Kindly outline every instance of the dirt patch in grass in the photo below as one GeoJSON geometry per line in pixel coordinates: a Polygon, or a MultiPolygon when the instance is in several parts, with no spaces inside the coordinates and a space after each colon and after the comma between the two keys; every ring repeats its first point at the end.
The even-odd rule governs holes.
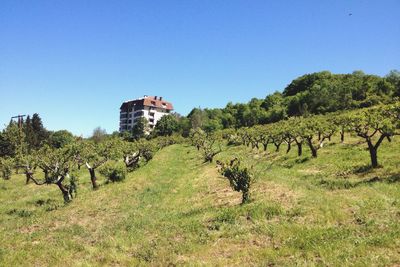
{"type": "Polygon", "coordinates": [[[259,199],[267,199],[276,202],[280,203],[283,207],[288,208],[293,206],[296,202],[299,197],[299,193],[294,191],[283,185],[274,182],[266,181],[259,181],[253,185],[253,189],[252,198],[259,199]]]}
{"type": "Polygon", "coordinates": [[[321,173],[321,170],[315,169],[309,168],[311,169],[304,169],[298,170],[300,173],[308,175],[312,175],[321,173]]]}
{"type": "Polygon", "coordinates": [[[212,207],[233,206],[241,204],[241,193],[236,191],[232,190],[229,184],[228,180],[219,175],[217,168],[213,167],[207,167],[203,171],[200,176],[208,181],[207,187],[202,189],[199,193],[199,197],[203,197],[212,198],[212,207]]]}

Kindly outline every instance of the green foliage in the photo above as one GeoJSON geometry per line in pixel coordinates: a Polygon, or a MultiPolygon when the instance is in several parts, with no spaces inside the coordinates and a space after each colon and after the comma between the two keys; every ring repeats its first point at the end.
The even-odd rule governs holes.
{"type": "Polygon", "coordinates": [[[251,186],[255,181],[254,175],[249,168],[245,167],[240,167],[241,163],[239,159],[235,158],[228,163],[217,162],[220,167],[219,171],[224,177],[228,179],[233,190],[240,192],[242,192],[242,204],[246,203],[250,201],[250,190],[251,186]]]}
{"type": "Polygon", "coordinates": [[[73,134],[66,130],[60,130],[50,134],[50,136],[48,140],[49,145],[50,145],[54,148],[62,148],[69,144],[73,143],[75,140],[75,136],[74,138],[73,134]]]}
{"type": "Polygon", "coordinates": [[[350,115],[351,124],[351,129],[361,138],[365,140],[367,144],[371,159],[371,165],[375,168],[379,166],[378,161],[378,149],[383,141],[386,139],[390,142],[392,137],[400,134],[400,125],[399,121],[400,115],[400,103],[393,104],[395,105],[381,106],[355,112],[350,115]]]}
{"type": "Polygon", "coordinates": [[[177,119],[172,115],[165,115],[158,120],[154,130],[154,135],[157,136],[171,136],[173,133],[178,131],[179,129],[179,125],[177,119]]]}
{"type": "Polygon", "coordinates": [[[10,178],[12,174],[12,169],[14,165],[12,158],[4,158],[0,157],[0,173],[2,178],[6,180],[10,179],[10,178]]]}
{"type": "Polygon", "coordinates": [[[147,135],[149,131],[149,125],[147,119],[143,117],[140,117],[135,124],[132,129],[132,138],[135,140],[137,140],[141,138],[145,138],[147,135]]]}
{"type": "Polygon", "coordinates": [[[49,137],[49,133],[44,127],[41,119],[39,115],[40,114],[34,113],[36,114],[33,114],[32,118],[28,115],[23,127],[26,137],[26,141],[28,145],[28,149],[31,150],[36,150],[40,148],[43,142],[47,140],[49,137]]]}
{"type": "Polygon", "coordinates": [[[108,181],[115,182],[117,182],[121,181],[125,179],[127,174],[127,170],[125,166],[122,162],[106,162],[99,170],[99,172],[103,175],[107,177],[108,181]]]}
{"type": "Polygon", "coordinates": [[[358,71],[351,74],[333,74],[328,71],[318,72],[304,75],[295,79],[284,89],[283,93],[277,92],[267,96],[263,99],[252,98],[248,103],[240,103],[236,104],[228,103],[225,108],[219,109],[205,109],[195,108],[189,113],[188,118],[193,129],[200,128],[207,132],[212,132],[220,129],[231,128],[250,127],[257,125],[277,122],[293,116],[307,116],[339,111],[350,110],[384,104],[392,103],[396,101],[394,96],[400,96],[400,76],[398,71],[391,71],[386,77],[381,77],[374,75],[368,75],[358,71]]]}
{"type": "Polygon", "coordinates": [[[105,129],[103,129],[100,127],[96,127],[93,131],[91,138],[95,143],[98,143],[102,141],[107,137],[107,133],[105,129]]]}

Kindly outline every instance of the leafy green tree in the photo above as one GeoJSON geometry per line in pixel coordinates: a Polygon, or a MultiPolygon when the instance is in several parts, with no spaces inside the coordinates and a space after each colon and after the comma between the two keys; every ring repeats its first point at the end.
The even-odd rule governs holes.
{"type": "Polygon", "coordinates": [[[1,177],[6,180],[9,180],[12,174],[12,169],[14,165],[12,158],[7,157],[7,158],[0,157],[0,169],[1,177]]]}
{"type": "Polygon", "coordinates": [[[206,114],[202,109],[198,108],[195,108],[189,113],[188,118],[189,118],[191,123],[191,127],[194,129],[198,128],[202,128],[204,124],[207,119],[207,115],[206,114]]]}
{"type": "Polygon", "coordinates": [[[155,135],[158,136],[171,136],[173,133],[178,131],[179,129],[179,125],[177,120],[174,116],[170,115],[165,115],[158,120],[154,130],[155,135]]]}
{"type": "Polygon", "coordinates": [[[31,126],[34,134],[33,135],[31,146],[36,149],[40,148],[43,142],[47,140],[48,139],[50,134],[43,125],[42,121],[39,115],[40,114],[35,113],[32,115],[31,122],[31,126]]]}
{"type": "Polygon", "coordinates": [[[11,140],[8,137],[6,133],[2,132],[0,132],[0,157],[4,157],[8,156],[9,157],[14,155],[15,153],[15,147],[11,140]]]}
{"type": "Polygon", "coordinates": [[[386,80],[394,86],[394,96],[400,97],[400,71],[396,70],[391,70],[385,77],[386,80]]]}
{"type": "Polygon", "coordinates": [[[100,127],[96,127],[93,131],[91,138],[95,143],[98,143],[102,141],[107,137],[107,133],[105,129],[103,129],[100,127]]]}
{"type": "Polygon", "coordinates": [[[73,143],[75,140],[75,136],[74,138],[73,134],[66,130],[60,130],[50,134],[50,136],[48,140],[48,142],[52,147],[57,148],[62,148],[69,144],[73,143]]]}
{"type": "Polygon", "coordinates": [[[96,169],[100,167],[104,164],[111,159],[118,159],[122,157],[122,149],[123,143],[118,137],[113,139],[109,140],[98,143],[90,140],[82,142],[79,153],[82,159],[85,163],[86,168],[88,169],[92,185],[93,190],[98,189],[96,173],[96,169]]]}
{"type": "Polygon", "coordinates": [[[397,104],[388,106],[381,106],[355,112],[351,118],[351,127],[353,131],[355,131],[358,136],[366,141],[370,155],[372,168],[376,168],[379,166],[378,161],[378,150],[382,142],[386,139],[390,142],[392,137],[399,134],[400,122],[400,105],[398,102],[397,104]]]}
{"type": "Polygon", "coordinates": [[[331,132],[329,127],[326,121],[320,117],[314,116],[306,118],[301,122],[301,128],[300,130],[301,138],[303,138],[309,147],[313,157],[317,158],[317,151],[323,147],[325,140],[331,132]]]}
{"type": "Polygon", "coordinates": [[[54,184],[59,188],[61,192],[65,202],[70,202],[73,198],[76,193],[77,188],[76,179],[75,175],[71,175],[74,157],[77,153],[77,146],[72,144],[70,145],[66,145],[59,149],[55,149],[45,144],[36,154],[36,161],[38,165],[42,168],[46,170],[47,175],[43,181],[39,181],[39,180],[35,178],[33,173],[30,173],[29,181],[30,179],[37,185],[54,184]]]}
{"type": "Polygon", "coordinates": [[[26,119],[24,124],[25,140],[28,146],[28,151],[32,151],[31,150],[36,148],[36,135],[32,126],[32,124],[30,116],[28,115],[26,119]]]}
{"type": "Polygon", "coordinates": [[[102,175],[106,176],[108,180],[106,181],[117,182],[121,181],[126,178],[127,170],[123,163],[119,162],[108,162],[102,166],[99,171],[102,175]]]}
{"type": "Polygon", "coordinates": [[[132,138],[136,140],[146,137],[149,131],[149,125],[147,119],[143,117],[140,117],[135,124],[132,129],[132,138]]]}
{"type": "Polygon", "coordinates": [[[204,158],[204,162],[207,162],[212,163],[215,156],[223,151],[222,150],[222,149],[220,141],[218,137],[214,134],[207,133],[209,134],[206,134],[205,138],[202,142],[202,147],[204,158]]]}

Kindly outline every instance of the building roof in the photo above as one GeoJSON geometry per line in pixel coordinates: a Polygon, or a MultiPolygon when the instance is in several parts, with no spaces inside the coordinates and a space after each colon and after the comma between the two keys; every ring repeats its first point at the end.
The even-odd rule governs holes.
{"type": "Polygon", "coordinates": [[[145,96],[134,100],[130,100],[125,102],[121,105],[120,109],[124,109],[129,108],[133,106],[140,105],[146,106],[159,108],[173,111],[173,106],[170,102],[166,101],[161,97],[153,96],[145,96]]]}

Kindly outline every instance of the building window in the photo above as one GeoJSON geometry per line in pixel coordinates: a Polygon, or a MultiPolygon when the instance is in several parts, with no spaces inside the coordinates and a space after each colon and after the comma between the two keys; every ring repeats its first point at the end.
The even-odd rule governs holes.
{"type": "Polygon", "coordinates": [[[149,121],[150,123],[154,123],[154,118],[150,118],[149,121]]]}
{"type": "Polygon", "coordinates": [[[144,114],[144,112],[142,111],[137,111],[139,112],[135,112],[134,117],[143,116],[144,114]]]}
{"type": "Polygon", "coordinates": [[[150,116],[154,117],[155,113],[153,112],[154,113],[149,113],[149,117],[150,116]]]}
{"type": "Polygon", "coordinates": [[[132,124],[132,120],[128,120],[129,125],[131,122],[132,124]]]}
{"type": "Polygon", "coordinates": [[[151,101],[151,104],[155,106],[156,104],[156,102],[155,101],[151,101]]]}

